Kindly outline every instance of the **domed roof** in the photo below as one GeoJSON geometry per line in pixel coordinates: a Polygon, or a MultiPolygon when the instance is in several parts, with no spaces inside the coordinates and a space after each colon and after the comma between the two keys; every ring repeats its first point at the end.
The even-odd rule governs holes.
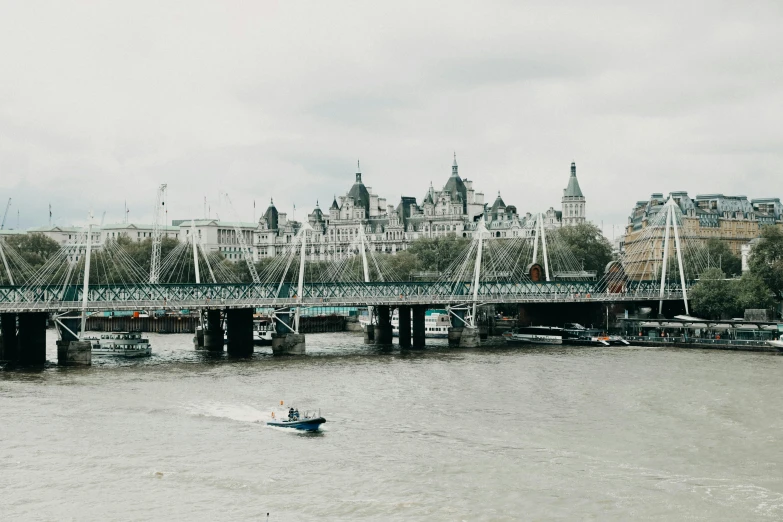
{"type": "Polygon", "coordinates": [[[318,201],[316,205],[316,206],[311,215],[312,217],[315,221],[323,221],[323,214],[318,203],[318,201]]]}
{"type": "Polygon", "coordinates": [[[265,219],[269,228],[270,229],[274,230],[278,228],[278,212],[274,204],[272,199],[270,199],[270,205],[264,214],[265,219]]]}
{"type": "Polygon", "coordinates": [[[458,168],[455,153],[453,163],[451,176],[444,186],[443,192],[449,193],[453,201],[455,200],[463,203],[463,212],[467,212],[467,189],[458,174],[458,168]]]}
{"type": "Polygon", "coordinates": [[[362,176],[359,167],[358,160],[357,165],[356,181],[346,196],[352,197],[356,206],[364,207],[367,216],[369,215],[370,199],[370,195],[362,181],[362,176]]]}

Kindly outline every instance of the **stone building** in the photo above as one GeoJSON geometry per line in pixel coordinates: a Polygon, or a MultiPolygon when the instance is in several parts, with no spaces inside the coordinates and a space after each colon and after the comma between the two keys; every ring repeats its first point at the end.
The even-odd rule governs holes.
{"type": "Polygon", "coordinates": [[[663,208],[670,197],[675,202],[682,213],[681,235],[691,240],[704,241],[714,238],[724,241],[735,255],[741,256],[743,247],[759,236],[760,226],[778,226],[783,228],[783,206],[779,198],[766,198],[749,200],[746,196],[726,196],[722,194],[698,195],[692,199],[685,191],[671,192],[668,198],[661,193],[653,193],[649,200],[638,201],[630,214],[623,243],[626,256],[636,260],[635,265],[641,266],[658,263],[662,257],[663,245],[663,229],[656,238],[655,248],[650,248],[649,235],[644,232],[648,225],[663,208]]]}
{"type": "Polygon", "coordinates": [[[564,191],[562,199],[562,224],[566,226],[582,224],[586,222],[586,212],[585,214],[586,199],[581,190],[576,174],[576,165],[572,161],[571,168],[571,173],[567,187],[564,191]]]}

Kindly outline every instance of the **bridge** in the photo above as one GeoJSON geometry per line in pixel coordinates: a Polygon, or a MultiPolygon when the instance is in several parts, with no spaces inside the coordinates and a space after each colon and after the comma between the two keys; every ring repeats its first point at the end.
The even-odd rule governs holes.
{"type": "Polygon", "coordinates": [[[0,244],[5,283],[0,288],[0,317],[5,340],[27,334],[23,324],[32,316],[40,329],[41,319],[52,313],[63,341],[74,342],[82,338],[87,314],[96,311],[143,310],[198,310],[202,313],[203,337],[200,341],[204,348],[223,350],[223,310],[230,340],[228,351],[239,354],[252,352],[252,315],[255,308],[272,308],[278,334],[275,347],[279,353],[303,353],[305,337],[298,332],[300,311],[312,307],[369,307],[375,325],[367,335],[380,344],[391,343],[390,311],[399,308],[401,346],[424,345],[424,310],[429,306],[446,307],[452,316],[453,344],[472,346],[478,345],[478,315],[481,307],[491,304],[578,303],[608,303],[682,300],[688,310],[687,292],[705,266],[700,244],[682,233],[680,208],[671,202],[648,225],[643,234],[622,257],[608,264],[601,278],[585,270],[557,233],[547,232],[540,215],[519,238],[495,238],[480,221],[472,237],[446,270],[430,281],[413,281],[399,274],[391,256],[380,254],[361,226],[344,256],[327,262],[312,260],[313,246],[308,244],[309,224],[303,226],[285,254],[276,258],[258,274],[252,253],[241,234],[237,234],[251,281],[242,283],[219,256],[206,252],[194,233],[161,259],[161,233],[154,236],[149,273],[127,253],[120,242],[110,240],[97,251],[91,240],[91,228],[71,244],[65,245],[38,270],[32,270],[21,255],[6,245],[0,244]]]}

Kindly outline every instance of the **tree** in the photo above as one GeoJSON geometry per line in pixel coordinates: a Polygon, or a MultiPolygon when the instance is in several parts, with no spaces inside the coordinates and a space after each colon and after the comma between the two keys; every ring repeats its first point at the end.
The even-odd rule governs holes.
{"type": "Polygon", "coordinates": [[[584,223],[573,226],[562,227],[555,232],[565,248],[579,261],[584,261],[584,270],[596,270],[598,278],[602,277],[607,264],[612,260],[612,248],[610,243],[603,235],[598,227],[590,223],[584,223]]]}
{"type": "Polygon", "coordinates": [[[737,307],[737,315],[741,315],[746,309],[766,309],[773,305],[773,299],[771,291],[762,278],[752,273],[746,273],[739,279],[733,281],[737,307]]]}
{"type": "Polygon", "coordinates": [[[738,304],[734,286],[732,281],[727,280],[725,274],[717,268],[711,268],[702,273],[699,282],[691,288],[689,295],[692,308],[697,315],[710,319],[720,319],[733,315],[738,308],[738,304]]]}
{"type": "Polygon", "coordinates": [[[776,299],[783,299],[783,230],[777,227],[769,226],[761,228],[761,233],[759,241],[753,247],[750,254],[750,271],[762,279],[767,286],[775,295],[776,299]]]}
{"type": "Polygon", "coordinates": [[[418,264],[420,270],[441,272],[448,268],[451,264],[467,247],[470,242],[470,239],[458,238],[454,233],[449,235],[432,238],[419,238],[411,243],[407,251],[418,259],[418,264]]]}
{"type": "Polygon", "coordinates": [[[718,267],[727,275],[731,277],[741,275],[742,271],[742,263],[740,257],[731,252],[727,243],[717,238],[710,238],[705,245],[705,253],[708,257],[710,267],[718,267]]]}
{"type": "Polygon", "coordinates": [[[48,259],[59,251],[60,246],[56,241],[41,233],[30,233],[28,234],[11,236],[6,239],[7,244],[13,248],[22,258],[36,270],[45,264],[48,259]]]}

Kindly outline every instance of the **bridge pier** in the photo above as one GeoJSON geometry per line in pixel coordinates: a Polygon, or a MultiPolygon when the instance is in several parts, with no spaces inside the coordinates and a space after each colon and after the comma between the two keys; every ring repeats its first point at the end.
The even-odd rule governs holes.
{"type": "Polygon", "coordinates": [[[425,348],[425,335],[426,329],[425,320],[427,307],[424,305],[415,305],[412,307],[413,311],[412,332],[412,347],[417,348],[425,348]]]}
{"type": "Polygon", "coordinates": [[[411,327],[411,306],[398,306],[398,327],[399,335],[398,340],[401,348],[411,348],[411,336],[412,332],[411,327]]]}
{"type": "Polygon", "coordinates": [[[18,335],[19,357],[18,359],[21,364],[38,365],[43,365],[46,361],[46,332],[47,312],[27,312],[18,314],[18,335]]]}
{"type": "Polygon", "coordinates": [[[226,312],[226,321],[228,341],[227,351],[229,355],[241,357],[248,357],[252,355],[254,350],[253,337],[253,314],[254,310],[251,308],[243,308],[241,309],[228,309],[226,312]]]}
{"type": "Polygon", "coordinates": [[[304,334],[300,334],[294,333],[290,327],[293,319],[294,312],[290,309],[277,313],[278,320],[276,326],[276,332],[273,337],[272,344],[273,355],[304,355],[306,352],[306,339],[304,334]]]}
{"type": "Polygon", "coordinates": [[[2,339],[0,339],[0,360],[11,361],[17,361],[19,357],[18,349],[17,326],[16,322],[17,318],[16,314],[10,313],[4,313],[0,315],[0,331],[2,334],[2,339]]]}
{"type": "Polygon", "coordinates": [[[207,310],[206,315],[206,323],[203,332],[203,349],[211,351],[222,352],[224,345],[224,332],[221,326],[221,314],[220,310],[207,310]]]}
{"type": "Polygon", "coordinates": [[[90,341],[69,340],[57,340],[57,351],[58,365],[69,366],[91,366],[91,345],[90,341]]]}
{"type": "Polygon", "coordinates": [[[375,326],[375,345],[388,345],[392,344],[393,335],[392,334],[392,326],[390,320],[390,306],[383,305],[376,307],[377,319],[377,323],[375,326]]]}
{"type": "Polygon", "coordinates": [[[478,327],[471,328],[465,327],[462,332],[460,337],[459,346],[461,348],[474,348],[480,346],[480,331],[478,327]]]}
{"type": "Polygon", "coordinates": [[[465,315],[465,310],[460,309],[451,310],[451,314],[450,318],[451,326],[448,331],[448,343],[449,347],[459,347],[461,338],[465,325],[464,319],[465,315]]]}

